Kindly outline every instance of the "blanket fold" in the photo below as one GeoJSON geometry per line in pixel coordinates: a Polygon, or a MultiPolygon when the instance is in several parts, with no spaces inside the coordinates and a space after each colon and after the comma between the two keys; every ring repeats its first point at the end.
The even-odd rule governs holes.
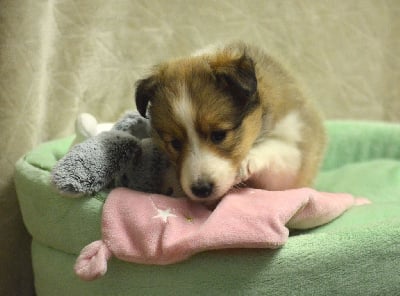
{"type": "Polygon", "coordinates": [[[307,188],[279,191],[268,191],[248,188],[233,191],[226,196],[213,211],[201,204],[197,204],[184,199],[175,199],[160,195],[143,193],[123,188],[118,188],[111,191],[104,205],[102,220],[102,240],[96,241],[85,247],[76,261],[75,272],[83,280],[92,280],[105,274],[107,267],[107,260],[113,255],[122,260],[137,263],[162,265],[176,263],[202,251],[232,248],[265,248],[274,249],[282,246],[288,240],[289,228],[300,229],[312,228],[329,222],[354,205],[370,203],[367,199],[355,198],[351,194],[326,193],[307,188]]]}

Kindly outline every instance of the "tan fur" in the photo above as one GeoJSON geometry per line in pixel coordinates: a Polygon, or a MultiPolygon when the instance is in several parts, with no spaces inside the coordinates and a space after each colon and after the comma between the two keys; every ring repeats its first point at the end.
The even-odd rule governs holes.
{"type": "MultiPolygon", "coordinates": [[[[304,122],[304,127],[302,130],[302,141],[298,143],[302,155],[301,166],[293,183],[290,187],[295,188],[303,187],[312,185],[319,168],[325,150],[326,140],[325,131],[320,114],[307,98],[305,98],[299,86],[292,76],[275,60],[258,49],[241,43],[238,47],[242,50],[247,52],[256,62],[256,70],[258,82],[258,90],[262,103],[263,113],[268,115],[266,121],[267,133],[281,119],[293,109],[299,112],[304,122]]],[[[279,189],[288,189],[286,188],[276,188],[279,189]]]]}
{"type": "Polygon", "coordinates": [[[268,189],[285,189],[306,186],[310,186],[318,170],[323,154],[325,143],[325,135],[321,119],[314,107],[303,95],[293,78],[275,61],[257,48],[241,43],[233,43],[216,52],[170,61],[157,67],[151,76],[139,82],[136,97],[139,111],[144,114],[149,100],[152,124],[155,130],[154,137],[176,165],[180,179],[182,164],[194,148],[189,145],[190,135],[186,125],[175,113],[182,99],[190,100],[189,107],[181,112],[193,119],[194,129],[200,140],[198,146],[219,158],[227,160],[236,172],[235,182],[248,181],[253,186],[268,189]],[[272,160],[268,174],[257,176],[257,164],[263,161],[259,156],[252,158],[252,151],[270,140],[276,140],[277,146],[287,144],[289,148],[298,149],[301,157],[299,167],[292,171],[272,160]],[[299,134],[300,139],[296,139],[296,132],[291,136],[290,131],[286,134],[284,122],[291,113],[294,121],[300,121],[299,134]],[[242,102],[247,93],[251,93],[252,85],[251,69],[257,81],[256,96],[251,96],[255,103],[247,105],[247,101],[242,102]],[[217,145],[210,140],[210,133],[220,130],[227,131],[225,140],[217,145]],[[239,122],[238,104],[243,104],[244,108],[249,108],[239,122]],[[177,150],[172,146],[175,139],[183,146],[177,150]],[[288,181],[280,182],[279,179],[285,174],[289,176],[288,181]],[[265,177],[273,179],[270,184],[265,181],[265,177]],[[281,122],[283,131],[275,127],[281,122]],[[243,90],[243,95],[234,96],[243,90]]]}

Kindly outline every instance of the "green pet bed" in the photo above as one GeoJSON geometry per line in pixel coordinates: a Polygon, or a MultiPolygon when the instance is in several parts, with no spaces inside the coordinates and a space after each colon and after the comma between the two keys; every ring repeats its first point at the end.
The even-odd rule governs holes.
{"type": "Polygon", "coordinates": [[[95,196],[73,199],[60,196],[49,184],[50,171],[58,159],[64,155],[73,139],[72,137],[45,143],[27,154],[17,162],[15,179],[18,196],[25,224],[33,238],[32,245],[32,256],[37,296],[50,295],[212,295],[397,295],[400,290],[400,125],[381,123],[342,121],[333,121],[326,124],[330,140],[326,157],[316,182],[316,188],[322,191],[351,193],[355,195],[370,198],[372,204],[352,208],[331,223],[311,230],[293,232],[285,245],[278,250],[260,249],[244,249],[202,252],[181,263],[164,266],[133,264],[113,259],[109,262],[107,275],[93,282],[82,282],[74,273],[73,268],[76,258],[83,247],[101,237],[100,231],[102,207],[106,194],[101,192],[95,196]]]}

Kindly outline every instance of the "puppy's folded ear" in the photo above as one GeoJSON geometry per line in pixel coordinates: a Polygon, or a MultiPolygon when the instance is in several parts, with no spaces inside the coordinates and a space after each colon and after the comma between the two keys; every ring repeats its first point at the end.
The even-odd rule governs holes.
{"type": "Polygon", "coordinates": [[[223,90],[228,92],[238,104],[242,107],[253,105],[259,101],[256,95],[257,89],[257,81],[255,71],[254,63],[252,59],[244,53],[240,58],[233,59],[231,58],[223,59],[225,58],[220,58],[210,64],[216,78],[218,86],[223,90]]]}
{"type": "Polygon", "coordinates": [[[135,96],[136,106],[138,111],[142,116],[147,118],[147,107],[152,98],[155,96],[157,89],[158,83],[156,78],[154,75],[147,78],[140,80],[136,83],[136,89],[135,96]]]}

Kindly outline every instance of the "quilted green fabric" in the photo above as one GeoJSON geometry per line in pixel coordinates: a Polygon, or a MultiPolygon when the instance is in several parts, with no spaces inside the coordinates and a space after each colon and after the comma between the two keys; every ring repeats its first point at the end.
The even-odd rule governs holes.
{"type": "Polygon", "coordinates": [[[347,192],[368,198],[374,203],[353,208],[331,223],[311,230],[293,232],[286,245],[278,250],[233,250],[204,252],[182,263],[166,266],[151,266],[128,263],[113,259],[105,276],[94,282],[82,282],[73,273],[74,262],[82,247],[100,238],[100,225],[102,206],[107,193],[100,193],[96,196],[74,199],[62,197],[52,189],[49,183],[50,170],[55,163],[67,150],[72,137],[42,144],[18,161],[15,179],[19,200],[25,223],[33,238],[32,251],[36,290],[38,295],[265,295],[393,295],[399,292],[400,274],[399,270],[400,254],[400,126],[386,123],[346,121],[333,121],[326,124],[330,140],[326,157],[316,182],[316,188],[322,191],[347,192]]]}

